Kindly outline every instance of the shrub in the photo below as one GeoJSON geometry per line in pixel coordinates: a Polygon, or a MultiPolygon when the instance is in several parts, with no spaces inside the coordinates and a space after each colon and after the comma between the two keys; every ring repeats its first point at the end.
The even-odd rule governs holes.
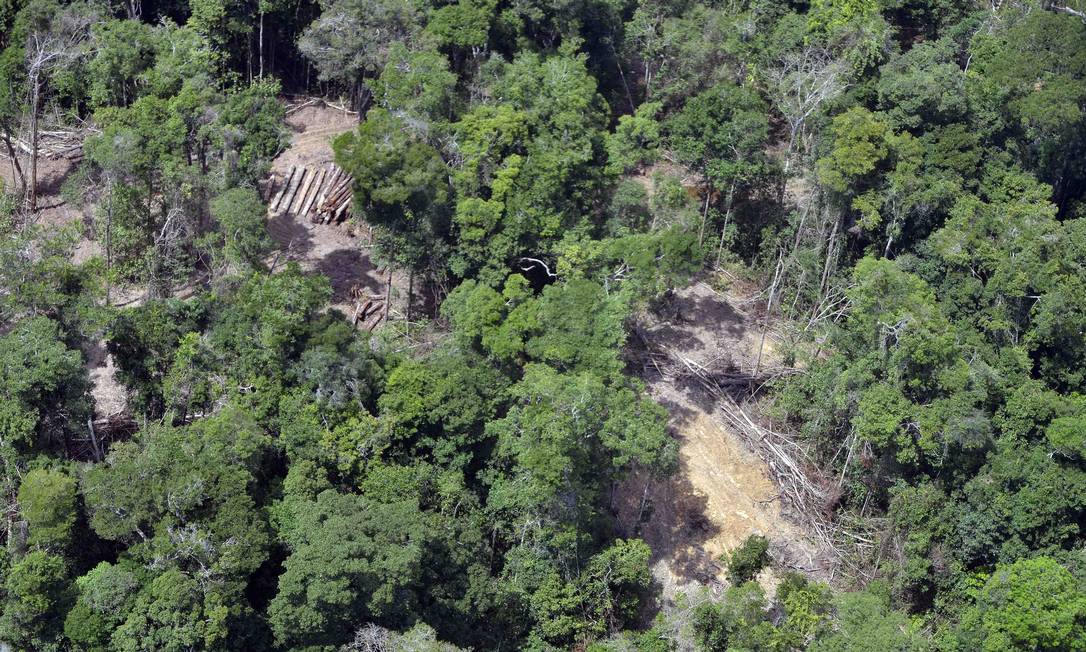
{"type": "Polygon", "coordinates": [[[740,547],[733,551],[728,560],[727,564],[728,579],[734,585],[738,585],[753,579],[770,561],[768,553],[769,542],[767,538],[759,535],[750,535],[740,547]]]}

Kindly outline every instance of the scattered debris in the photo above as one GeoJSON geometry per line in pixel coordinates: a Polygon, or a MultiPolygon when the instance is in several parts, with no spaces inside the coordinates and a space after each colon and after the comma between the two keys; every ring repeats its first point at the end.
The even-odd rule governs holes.
{"type": "MultiPolygon", "coordinates": [[[[84,128],[71,130],[43,130],[39,134],[38,152],[40,156],[50,160],[66,159],[78,164],[83,158],[83,141],[92,130],[84,128]]],[[[11,146],[20,153],[19,157],[30,154],[32,150],[31,145],[25,140],[15,137],[11,137],[11,146]]],[[[0,157],[6,160],[11,158],[5,150],[0,149],[0,157]]]]}
{"type": "Polygon", "coordinates": [[[355,303],[352,324],[356,326],[360,325],[367,330],[371,331],[385,318],[383,309],[387,303],[386,295],[367,293],[363,287],[357,285],[351,293],[355,303]]]}
{"type": "MultiPolygon", "coordinates": [[[[830,580],[840,562],[817,529],[808,527],[807,518],[792,504],[792,484],[782,484],[779,469],[786,467],[761,448],[744,416],[759,425],[757,413],[744,397],[757,396],[765,381],[795,372],[781,364],[772,331],[767,338],[762,367],[754,372],[763,324],[742,309],[741,297],[721,294],[704,282],[681,289],[636,319],[626,350],[627,364],[638,370],[652,397],[669,411],[669,429],[679,448],[679,468],[671,478],[654,478],[639,470],[617,485],[613,503],[620,524],[629,536],[641,535],[653,550],[652,568],[666,602],[698,585],[709,586],[715,593],[727,584],[725,569],[719,560],[754,533],[769,538],[776,568],[794,570],[822,580],[830,580]]],[[[779,577],[768,572],[760,580],[767,592],[779,577]]],[[[793,448],[772,438],[770,444],[785,454],[794,454],[793,448]]]]}

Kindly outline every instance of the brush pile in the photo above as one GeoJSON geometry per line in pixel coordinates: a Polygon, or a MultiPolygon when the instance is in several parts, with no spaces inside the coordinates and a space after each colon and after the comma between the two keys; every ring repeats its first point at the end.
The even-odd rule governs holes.
{"type": "Polygon", "coordinates": [[[714,415],[739,435],[767,466],[785,504],[793,515],[807,526],[836,557],[852,577],[872,578],[872,567],[867,561],[880,550],[874,524],[844,517],[834,511],[843,487],[824,475],[803,444],[789,433],[775,430],[755,415],[757,397],[767,383],[799,372],[789,367],[764,368],[751,374],[729,364],[705,366],[671,347],[652,343],[638,328],[633,331],[640,346],[631,346],[631,360],[641,364],[646,375],[651,369],[661,376],[700,387],[715,406],[714,415]]]}
{"type": "Polygon", "coordinates": [[[388,306],[385,295],[368,294],[362,287],[356,286],[351,293],[355,306],[352,323],[356,327],[360,326],[372,332],[388,315],[388,306]]]}
{"type": "Polygon", "coordinates": [[[273,177],[273,189],[277,184],[279,188],[269,204],[269,211],[272,216],[288,213],[307,218],[314,224],[340,224],[351,216],[352,198],[352,177],[332,162],[324,166],[292,166],[280,186],[273,177]]]}
{"type": "MultiPolygon", "coordinates": [[[[50,160],[66,159],[78,164],[83,158],[83,140],[87,134],[87,130],[43,130],[39,133],[38,152],[40,156],[50,160]]],[[[32,148],[28,141],[12,136],[11,141],[12,147],[20,159],[31,154],[32,148]]],[[[5,159],[10,158],[5,147],[0,149],[0,155],[5,159]]]]}

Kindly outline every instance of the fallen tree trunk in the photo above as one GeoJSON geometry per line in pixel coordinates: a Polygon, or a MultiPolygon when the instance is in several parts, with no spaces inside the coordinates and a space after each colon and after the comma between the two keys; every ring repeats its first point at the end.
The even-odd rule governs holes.
{"type": "Polygon", "coordinates": [[[308,214],[316,199],[318,193],[324,181],[326,174],[326,170],[320,170],[317,174],[311,190],[308,194],[308,196],[304,201],[300,213],[303,216],[308,214]]]}
{"type": "Polygon", "coordinates": [[[272,213],[274,213],[278,211],[281,202],[295,175],[297,170],[297,166],[291,166],[284,183],[274,197],[270,205],[272,213]]]}

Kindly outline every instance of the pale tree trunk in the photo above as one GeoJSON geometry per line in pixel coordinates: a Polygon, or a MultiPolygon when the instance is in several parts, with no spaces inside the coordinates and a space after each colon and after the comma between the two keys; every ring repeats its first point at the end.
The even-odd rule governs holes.
{"type": "Polygon", "coordinates": [[[31,214],[36,210],[37,192],[38,139],[39,123],[39,109],[41,89],[40,78],[35,72],[31,84],[32,90],[30,120],[30,178],[27,193],[27,209],[31,214]]]}
{"type": "Polygon", "coordinates": [[[414,284],[414,270],[412,269],[409,274],[409,284],[406,308],[406,315],[409,328],[410,326],[412,312],[412,308],[414,284]]]}
{"type": "Polygon", "coordinates": [[[705,229],[706,229],[709,205],[712,190],[711,186],[706,188],[706,192],[701,223],[699,230],[699,248],[703,245],[705,229]]]}
{"type": "Polygon", "coordinates": [[[771,311],[772,311],[775,298],[782,269],[783,257],[783,250],[779,255],[770,289],[768,300],[765,313],[756,362],[753,373],[756,376],[760,370],[771,311]]]}
{"type": "Polygon", "coordinates": [[[106,221],[106,240],[105,244],[106,254],[106,297],[105,299],[107,307],[111,305],[112,267],[112,238],[113,198],[113,180],[111,179],[107,182],[108,190],[108,195],[106,221]]]}
{"type": "Polygon", "coordinates": [[[19,183],[18,193],[25,197],[26,189],[26,177],[18,158],[17,153],[14,148],[11,141],[11,136],[7,128],[4,128],[0,134],[3,138],[4,143],[7,150],[10,162],[14,176],[18,179],[19,183]]]}
{"type": "Polygon", "coordinates": [[[389,264],[386,287],[385,308],[384,312],[383,319],[387,324],[387,320],[388,320],[391,302],[392,282],[393,270],[391,265],[389,264]]]}
{"type": "Polygon", "coordinates": [[[259,62],[258,75],[261,80],[264,76],[264,22],[265,12],[261,9],[259,17],[259,31],[258,42],[259,62]]]}

